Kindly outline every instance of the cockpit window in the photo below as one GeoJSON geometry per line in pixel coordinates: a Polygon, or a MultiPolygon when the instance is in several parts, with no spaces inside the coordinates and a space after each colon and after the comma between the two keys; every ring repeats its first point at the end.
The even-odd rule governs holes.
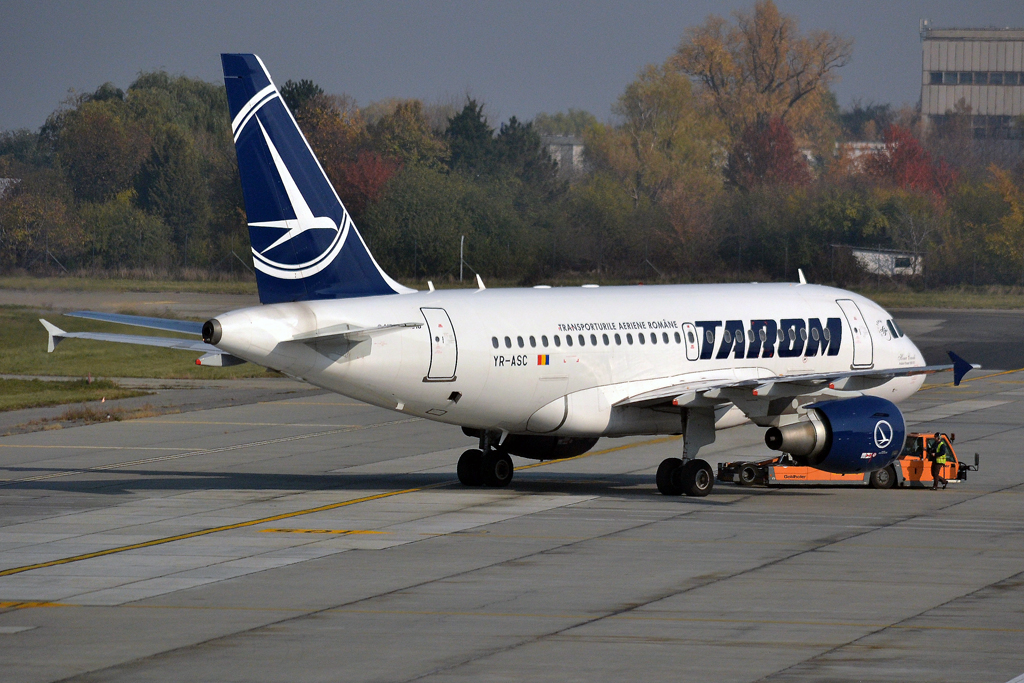
{"type": "Polygon", "coordinates": [[[893,320],[887,320],[887,324],[894,339],[896,339],[900,336],[896,329],[895,325],[893,320]]]}

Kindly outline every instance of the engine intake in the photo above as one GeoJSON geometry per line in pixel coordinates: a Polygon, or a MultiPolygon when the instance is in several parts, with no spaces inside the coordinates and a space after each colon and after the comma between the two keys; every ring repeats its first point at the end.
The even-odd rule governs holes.
{"type": "Polygon", "coordinates": [[[203,323],[202,332],[203,341],[214,346],[221,341],[223,331],[220,322],[216,319],[212,319],[203,323]]]}
{"type": "Polygon", "coordinates": [[[851,473],[876,470],[886,466],[897,457],[903,445],[906,431],[904,419],[896,405],[885,399],[869,396],[817,403],[808,407],[807,419],[793,424],[768,429],[765,435],[765,444],[772,449],[788,453],[801,464],[836,473],[851,473]]]}

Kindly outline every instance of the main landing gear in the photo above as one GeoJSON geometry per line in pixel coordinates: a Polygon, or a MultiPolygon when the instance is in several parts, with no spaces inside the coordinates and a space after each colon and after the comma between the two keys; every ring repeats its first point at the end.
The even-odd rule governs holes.
{"type": "Polygon", "coordinates": [[[715,441],[715,412],[713,407],[681,408],[683,443],[683,458],[669,458],[662,461],[657,470],[656,481],[658,490],[665,495],[677,496],[683,494],[688,496],[703,497],[708,495],[713,488],[715,477],[710,465],[705,460],[694,458],[700,448],[715,441]]]}
{"type": "Polygon", "coordinates": [[[486,486],[498,488],[508,486],[513,477],[514,468],[511,457],[503,450],[493,447],[491,436],[486,434],[481,437],[481,448],[468,450],[463,453],[458,462],[457,469],[459,481],[465,486],[486,486]]]}
{"type": "Polygon", "coordinates": [[[662,494],[676,496],[684,494],[688,496],[702,497],[708,495],[713,488],[714,480],[714,474],[710,465],[702,459],[691,459],[684,461],[678,458],[667,458],[659,465],[656,476],[656,481],[658,489],[662,494]]]}

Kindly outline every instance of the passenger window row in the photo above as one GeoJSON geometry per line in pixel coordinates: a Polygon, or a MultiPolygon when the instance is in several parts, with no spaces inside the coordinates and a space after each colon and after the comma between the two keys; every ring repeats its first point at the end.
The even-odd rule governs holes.
{"type": "MultiPolygon", "coordinates": [[[[582,347],[589,345],[598,346],[622,345],[624,340],[627,345],[651,343],[653,345],[659,344],[659,333],[637,333],[635,339],[632,333],[609,335],[605,333],[600,336],[600,343],[597,334],[579,334],[574,338],[570,333],[564,336],[564,344],[570,348],[577,344],[582,347]]],[[[802,327],[798,330],[794,325],[787,329],[778,329],[777,334],[778,341],[782,343],[788,338],[791,343],[799,336],[802,342],[806,342],[809,336],[816,342],[823,338],[826,342],[830,341],[831,333],[827,328],[819,332],[818,328],[811,328],[809,333],[807,327],[802,327]]],[[[496,336],[492,336],[492,347],[498,350],[504,344],[505,349],[538,347],[538,338],[531,335],[525,338],[521,336],[504,336],[502,341],[496,336]]],[[[539,340],[541,348],[548,348],[552,345],[557,348],[563,345],[563,336],[554,334],[550,339],[547,335],[540,335],[539,340]]],[[[667,332],[660,332],[660,343],[669,344],[673,341],[677,344],[684,343],[680,332],[675,331],[671,335],[667,332]]],[[[721,336],[725,344],[733,344],[733,333],[726,328],[721,336]]],[[[891,319],[888,324],[895,338],[902,337],[903,333],[891,319]]],[[[756,335],[761,342],[766,342],[768,335],[766,329],[762,327],[756,335]]],[[[753,344],[755,337],[753,329],[746,329],[746,341],[753,344]]],[[[711,330],[707,330],[704,335],[709,344],[714,343],[714,335],[711,330]]],[[[695,342],[693,332],[686,332],[690,344],[695,342]]],[[[741,331],[736,331],[736,338],[744,337],[741,331]]]]}
{"type": "MultiPolygon", "coordinates": [[[[789,342],[795,342],[798,335],[804,343],[810,336],[816,342],[823,337],[826,342],[830,340],[831,332],[826,328],[821,332],[816,328],[811,328],[809,335],[806,327],[802,327],[798,330],[794,325],[787,329],[778,329],[777,334],[778,342],[784,342],[788,336],[789,342]]],[[[723,341],[727,344],[733,343],[733,333],[728,329],[723,332],[723,341]]],[[[761,328],[756,336],[761,342],[767,342],[768,334],[765,328],[761,328]]],[[[746,332],[746,339],[747,343],[753,343],[755,339],[755,332],[749,328],[746,332]]],[[[708,343],[713,343],[714,336],[709,329],[705,334],[708,343]]],[[[735,337],[742,338],[743,334],[738,331],[735,337]]]]}
{"type": "MultiPolygon", "coordinates": [[[[578,334],[575,338],[570,334],[564,335],[564,344],[570,348],[577,344],[582,347],[603,345],[607,347],[612,345],[621,346],[625,340],[626,345],[634,345],[634,337],[633,333],[627,333],[623,336],[618,333],[610,335],[606,333],[600,335],[600,341],[596,334],[578,334]]],[[[527,344],[532,348],[538,348],[538,338],[532,335],[528,337],[518,336],[514,339],[508,335],[503,337],[504,347],[508,349],[517,348],[521,349],[526,348],[527,344]]],[[[549,348],[552,343],[554,347],[561,347],[563,343],[563,336],[554,334],[550,339],[547,335],[540,335],[539,340],[541,348],[549,348]]],[[[655,345],[659,343],[659,333],[636,333],[636,343],[643,345],[649,343],[655,345]]],[[[677,330],[671,335],[667,332],[660,333],[660,344],[670,344],[673,340],[677,344],[681,344],[683,339],[677,330]]],[[[492,336],[492,348],[499,349],[502,345],[498,337],[492,336]]]]}
{"type": "MultiPolygon", "coordinates": [[[[794,326],[787,330],[779,329],[777,335],[779,342],[784,342],[787,336],[791,342],[795,342],[797,335],[804,343],[810,337],[816,342],[823,338],[826,342],[830,341],[831,334],[827,328],[820,332],[817,328],[812,328],[809,336],[806,328],[802,328],[798,331],[794,326]]],[[[522,335],[514,338],[505,335],[503,339],[505,349],[526,348],[528,342],[530,348],[538,348],[538,338],[532,335],[525,339],[522,335]]],[[[567,334],[564,338],[565,346],[572,347],[576,344],[582,347],[587,345],[588,341],[591,346],[599,346],[598,337],[594,334],[586,335],[578,334],[575,341],[572,335],[567,334]]],[[[637,333],[635,342],[642,345],[659,343],[659,333],[637,333]]],[[[553,341],[554,347],[561,347],[564,339],[559,335],[555,335],[549,340],[548,336],[540,335],[540,346],[547,349],[553,341]]],[[[610,346],[613,339],[616,346],[622,345],[624,337],[617,332],[610,337],[605,332],[600,338],[603,346],[610,346]]],[[[677,330],[671,336],[666,332],[660,333],[661,343],[668,344],[672,341],[680,345],[683,339],[677,330]]],[[[731,330],[724,330],[723,341],[727,344],[734,342],[731,330]]],[[[903,336],[902,331],[890,320],[890,327],[897,338],[903,336]]],[[[761,342],[767,341],[767,332],[763,327],[756,335],[761,342]]],[[[748,344],[754,342],[755,334],[753,330],[747,329],[746,334],[748,344]]],[[[634,345],[634,337],[632,333],[626,333],[624,339],[627,345],[634,345]]],[[[492,347],[498,350],[502,345],[498,337],[492,336],[492,347]]],[[[708,329],[705,334],[708,343],[714,343],[714,334],[708,329]]],[[[694,343],[693,334],[688,332],[689,342],[694,343]]],[[[737,337],[744,336],[737,331],[737,337]]]]}

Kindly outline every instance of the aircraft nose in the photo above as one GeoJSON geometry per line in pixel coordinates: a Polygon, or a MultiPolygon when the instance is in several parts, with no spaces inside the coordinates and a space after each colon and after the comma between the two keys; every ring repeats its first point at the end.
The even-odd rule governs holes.
{"type": "Polygon", "coordinates": [[[918,364],[924,365],[926,362],[922,353],[915,343],[911,340],[909,336],[905,336],[903,340],[906,345],[908,353],[915,355],[920,362],[918,364]]]}

